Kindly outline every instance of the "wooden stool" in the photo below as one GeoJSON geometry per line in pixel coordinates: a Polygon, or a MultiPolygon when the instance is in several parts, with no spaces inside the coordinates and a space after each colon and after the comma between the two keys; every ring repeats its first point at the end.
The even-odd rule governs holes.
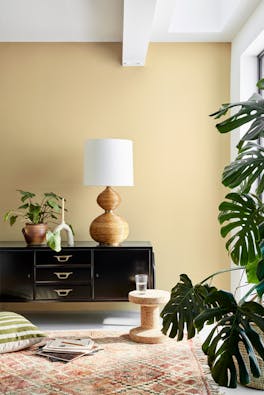
{"type": "Polygon", "coordinates": [[[166,340],[167,338],[161,331],[159,306],[168,302],[170,298],[170,293],[166,291],[153,289],[148,289],[143,295],[138,291],[133,291],[129,292],[129,301],[136,304],[140,304],[141,310],[141,326],[136,328],[131,329],[129,335],[132,340],[136,342],[143,343],[147,343],[151,344],[160,343],[166,340]]]}

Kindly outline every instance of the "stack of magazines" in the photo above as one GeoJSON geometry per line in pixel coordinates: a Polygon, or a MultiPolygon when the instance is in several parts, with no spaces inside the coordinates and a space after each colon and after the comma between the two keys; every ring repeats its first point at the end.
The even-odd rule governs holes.
{"type": "Polygon", "coordinates": [[[94,342],[91,338],[57,338],[49,340],[44,346],[40,346],[36,352],[37,355],[45,357],[52,361],[68,362],[80,357],[87,355],[91,355],[101,350],[94,342]]]}

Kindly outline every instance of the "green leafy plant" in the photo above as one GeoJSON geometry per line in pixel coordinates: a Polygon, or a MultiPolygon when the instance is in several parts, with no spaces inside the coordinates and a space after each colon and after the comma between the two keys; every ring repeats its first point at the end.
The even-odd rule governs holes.
{"type": "MultiPolygon", "coordinates": [[[[53,192],[44,193],[42,199],[38,202],[35,200],[36,194],[27,191],[19,190],[18,191],[20,194],[20,200],[22,204],[19,205],[17,209],[10,210],[4,214],[4,220],[9,222],[12,227],[19,218],[25,223],[34,224],[42,224],[56,221],[58,217],[61,212],[61,204],[60,206],[61,197],[53,192]]],[[[61,247],[61,241],[59,232],[55,232],[47,231],[47,242],[50,247],[56,251],[60,251],[61,247]]]]}
{"type": "Polygon", "coordinates": [[[174,337],[177,336],[177,340],[182,340],[184,336],[184,330],[186,326],[188,338],[191,338],[197,333],[194,324],[194,319],[203,311],[204,305],[204,301],[211,291],[216,288],[211,287],[206,284],[200,283],[194,286],[189,278],[186,274],[180,274],[180,280],[172,290],[170,300],[160,315],[163,317],[163,332],[166,333],[170,328],[170,337],[174,337]]]}
{"type": "Polygon", "coordinates": [[[252,322],[256,323],[264,332],[264,308],[259,304],[253,301],[237,304],[234,297],[231,293],[220,290],[210,294],[206,299],[206,304],[214,304],[216,307],[205,307],[204,311],[195,318],[195,324],[198,330],[202,329],[205,323],[211,320],[216,323],[207,338],[202,347],[203,351],[208,357],[208,363],[211,370],[212,376],[217,383],[224,386],[228,383],[230,387],[236,387],[237,381],[236,360],[239,372],[240,382],[245,385],[249,383],[250,379],[248,370],[239,347],[239,343],[243,344],[248,354],[252,374],[256,377],[261,377],[261,371],[256,355],[256,351],[264,360],[264,350],[263,343],[259,335],[255,330],[251,323],[252,322]]]}
{"type": "Polygon", "coordinates": [[[36,202],[32,200],[37,196],[34,193],[28,192],[22,190],[18,190],[21,196],[20,199],[22,203],[17,209],[6,212],[4,216],[4,220],[9,222],[11,226],[15,224],[16,220],[20,217],[23,218],[23,221],[28,223],[35,224],[45,223],[51,220],[57,220],[58,214],[60,213],[61,207],[59,204],[61,197],[52,192],[46,193],[45,192],[41,202],[36,202]]]}
{"type": "MultiPolygon", "coordinates": [[[[229,109],[238,109],[232,115],[215,126],[221,134],[232,131],[241,126],[249,123],[249,128],[240,140],[237,146],[238,151],[236,159],[223,170],[222,184],[234,190],[226,195],[225,200],[220,204],[218,220],[221,226],[221,236],[227,238],[226,247],[234,263],[237,267],[212,274],[194,286],[191,280],[185,273],[180,276],[180,280],[172,290],[170,300],[161,313],[163,320],[163,333],[182,341],[185,329],[188,338],[192,338],[207,324],[214,324],[213,328],[201,347],[206,355],[213,379],[220,385],[233,388],[237,386],[238,374],[241,384],[247,385],[250,381],[250,373],[257,378],[261,376],[261,372],[257,356],[264,361],[264,343],[258,331],[264,332],[264,309],[261,302],[264,292],[264,206],[261,195],[264,190],[264,148],[259,144],[259,139],[264,136],[264,100],[260,94],[253,94],[248,101],[223,104],[219,110],[211,115],[217,119],[227,114],[229,109]],[[210,285],[210,281],[218,274],[233,270],[242,270],[246,272],[248,282],[253,284],[244,297],[238,303],[230,292],[218,290],[210,285]],[[245,346],[249,368],[244,357],[241,352],[241,345],[245,346]]],[[[264,79],[258,82],[259,89],[264,89],[264,79]]]]}

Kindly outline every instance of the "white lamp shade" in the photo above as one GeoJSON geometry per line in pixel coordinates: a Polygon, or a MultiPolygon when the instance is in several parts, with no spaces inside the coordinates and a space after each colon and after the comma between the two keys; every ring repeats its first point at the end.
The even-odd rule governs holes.
{"type": "Polygon", "coordinates": [[[131,140],[119,139],[88,139],[85,144],[84,175],[84,184],[92,186],[134,186],[133,171],[133,144],[131,140]]]}

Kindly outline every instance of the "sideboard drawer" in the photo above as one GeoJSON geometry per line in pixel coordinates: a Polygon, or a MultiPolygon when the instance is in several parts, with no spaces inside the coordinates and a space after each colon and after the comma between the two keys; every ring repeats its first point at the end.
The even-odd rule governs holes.
{"type": "Polygon", "coordinates": [[[36,254],[36,265],[47,265],[70,264],[91,264],[91,251],[89,250],[78,251],[71,249],[66,249],[68,250],[63,250],[59,253],[57,253],[53,251],[37,251],[36,254]]]}
{"type": "Polygon", "coordinates": [[[36,281],[38,282],[42,281],[43,282],[61,282],[65,283],[76,282],[91,282],[91,266],[83,268],[75,268],[73,264],[68,267],[64,264],[63,267],[55,266],[51,268],[47,267],[36,267],[36,281]]]}
{"type": "Polygon", "coordinates": [[[83,300],[87,300],[91,299],[91,289],[90,285],[70,285],[66,284],[62,285],[36,285],[36,291],[35,300],[57,300],[64,301],[83,300]]]}

